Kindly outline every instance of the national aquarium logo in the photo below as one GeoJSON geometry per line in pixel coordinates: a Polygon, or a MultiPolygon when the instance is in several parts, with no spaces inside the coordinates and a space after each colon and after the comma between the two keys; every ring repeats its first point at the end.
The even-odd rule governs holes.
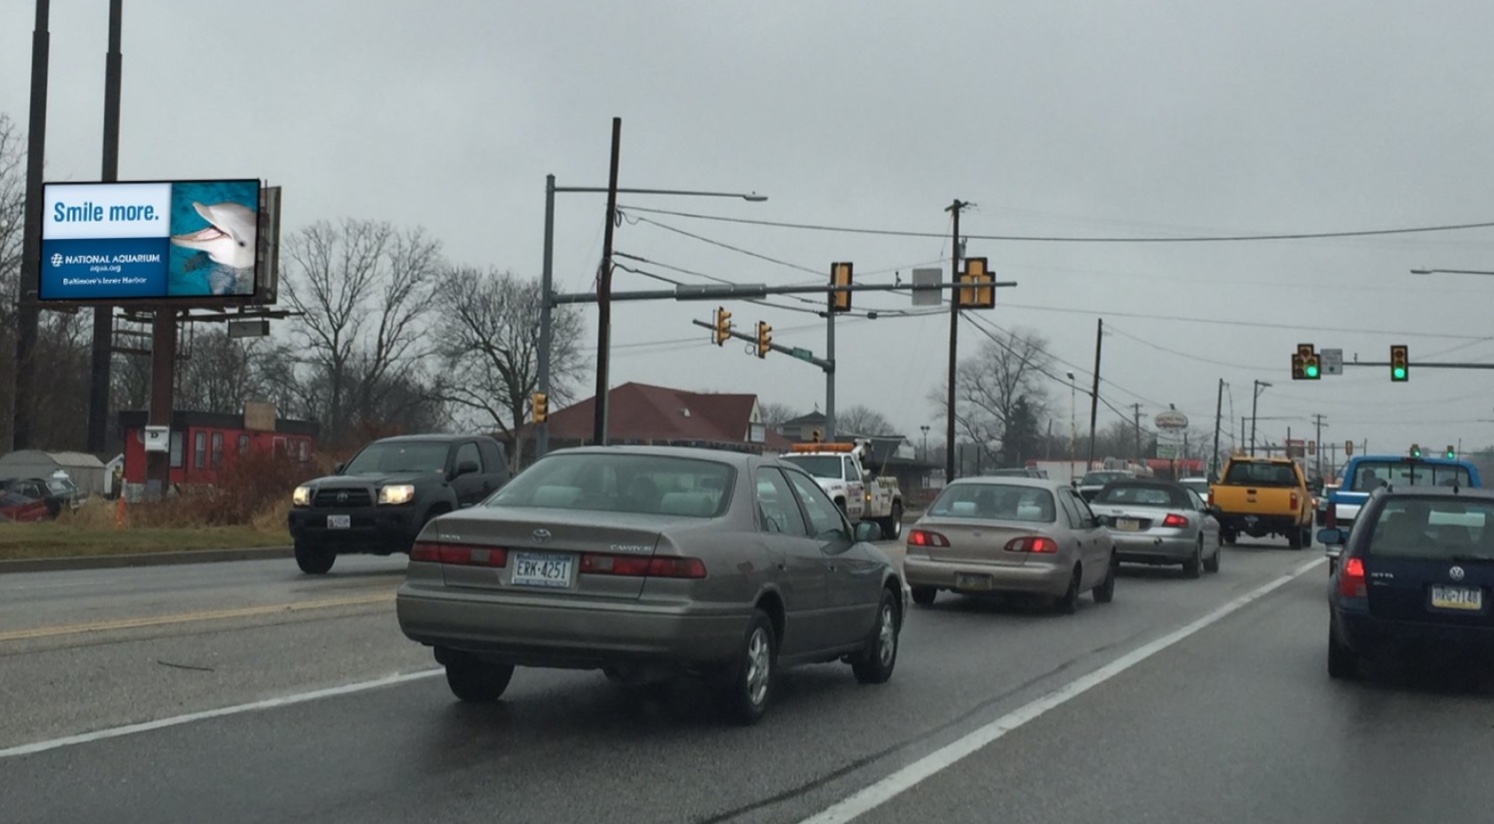
{"type": "Polygon", "coordinates": [[[65,265],[87,265],[91,266],[106,265],[141,264],[162,264],[165,260],[164,255],[157,253],[100,255],[96,254],[64,255],[59,253],[54,253],[50,259],[51,264],[55,269],[65,265]]]}
{"type": "Polygon", "coordinates": [[[54,253],[50,259],[51,264],[55,269],[63,265],[64,259],[62,255],[54,253]]]}

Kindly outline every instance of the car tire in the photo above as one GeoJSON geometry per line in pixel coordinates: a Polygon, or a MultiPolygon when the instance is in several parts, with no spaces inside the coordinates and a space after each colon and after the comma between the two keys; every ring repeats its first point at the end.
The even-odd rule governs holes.
{"type": "Polygon", "coordinates": [[[1203,546],[1203,542],[1201,538],[1195,545],[1192,557],[1183,563],[1182,568],[1185,577],[1191,579],[1197,579],[1201,577],[1202,568],[1203,562],[1202,558],[1203,546]]]}
{"type": "Polygon", "coordinates": [[[1302,537],[1300,529],[1294,528],[1288,532],[1287,537],[1289,548],[1293,550],[1302,550],[1302,537]]]}
{"type": "Polygon", "coordinates": [[[492,703],[497,701],[505,691],[511,680],[514,670],[512,665],[492,663],[470,656],[459,656],[445,664],[445,672],[448,685],[453,694],[461,701],[469,703],[492,703]]]}
{"type": "Polygon", "coordinates": [[[1054,606],[1055,611],[1061,614],[1072,615],[1077,612],[1082,576],[1081,568],[1077,563],[1073,569],[1067,591],[1056,599],[1054,606]]]}
{"type": "Polygon", "coordinates": [[[337,557],[335,551],[325,547],[315,547],[297,543],[294,549],[295,558],[300,569],[304,574],[317,575],[326,574],[333,566],[337,557]]]}
{"type": "Polygon", "coordinates": [[[893,674],[897,659],[900,624],[896,596],[884,588],[878,607],[877,617],[864,649],[852,658],[851,665],[856,680],[862,684],[881,684],[887,682],[893,674]]]}
{"type": "Polygon", "coordinates": [[[742,725],[751,725],[761,720],[772,697],[777,665],[777,640],[770,617],[760,609],[754,612],[735,657],[725,668],[718,686],[724,709],[730,721],[742,725]]]}
{"type": "Polygon", "coordinates": [[[1205,572],[1212,573],[1219,573],[1222,556],[1222,546],[1216,543],[1216,548],[1214,553],[1203,561],[1203,566],[1205,572]]]}
{"type": "Polygon", "coordinates": [[[1357,678],[1359,670],[1359,655],[1339,641],[1330,626],[1328,649],[1328,671],[1330,678],[1337,680],[1352,680],[1357,678]]]}
{"type": "Polygon", "coordinates": [[[903,512],[900,504],[895,502],[892,507],[890,516],[881,522],[883,540],[895,540],[901,537],[903,512]]]}
{"type": "Polygon", "coordinates": [[[1303,527],[1302,532],[1301,543],[1304,548],[1310,548],[1312,547],[1314,539],[1313,529],[1309,526],[1307,527],[1303,527]]]}
{"type": "Polygon", "coordinates": [[[913,586],[911,589],[911,597],[915,604],[922,607],[930,606],[935,602],[938,592],[937,587],[925,586],[913,586]]]}
{"type": "Polygon", "coordinates": [[[1223,545],[1235,545],[1237,538],[1237,534],[1234,530],[1226,529],[1222,529],[1220,532],[1220,540],[1223,545]]]}
{"type": "Polygon", "coordinates": [[[1103,581],[1092,590],[1091,594],[1096,603],[1107,604],[1113,601],[1119,562],[1116,556],[1112,553],[1106,576],[1103,581]]]}

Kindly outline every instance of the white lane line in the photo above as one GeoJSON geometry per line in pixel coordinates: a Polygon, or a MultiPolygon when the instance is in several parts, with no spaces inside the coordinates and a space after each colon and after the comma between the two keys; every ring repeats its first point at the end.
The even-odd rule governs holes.
{"type": "Polygon", "coordinates": [[[186,724],[209,719],[293,705],[326,698],[351,694],[427,678],[444,672],[443,667],[391,676],[221,708],[185,714],[161,719],[0,749],[0,759],[29,755],[63,747],[88,743],[186,724]]]}
{"type": "Polygon", "coordinates": [[[1149,643],[1072,682],[979,728],[804,820],[799,824],[842,824],[853,820],[907,791],[931,776],[973,754],[1012,731],[1135,666],[1145,660],[1195,634],[1326,562],[1326,558],[1318,558],[1230,602],[1201,618],[1149,643]]]}

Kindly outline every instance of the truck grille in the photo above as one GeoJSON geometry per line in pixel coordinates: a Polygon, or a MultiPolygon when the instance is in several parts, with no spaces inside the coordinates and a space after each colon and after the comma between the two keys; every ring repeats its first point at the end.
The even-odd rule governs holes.
{"type": "Polygon", "coordinates": [[[350,489],[332,489],[318,490],[313,499],[313,506],[320,508],[339,508],[366,507],[372,504],[371,492],[366,489],[352,488],[350,489]]]}

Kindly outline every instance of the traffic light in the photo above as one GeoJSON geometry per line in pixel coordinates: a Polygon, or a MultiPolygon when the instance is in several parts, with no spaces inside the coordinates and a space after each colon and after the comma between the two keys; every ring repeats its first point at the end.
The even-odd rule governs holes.
{"type": "Polygon", "coordinates": [[[961,283],[973,285],[960,287],[960,304],[962,308],[990,309],[995,306],[994,276],[988,269],[988,260],[984,258],[970,258],[966,260],[965,270],[961,277],[961,283]]]}
{"type": "Polygon", "coordinates": [[[1412,444],[1410,451],[1410,458],[1418,459],[1422,457],[1422,452],[1418,444],[1412,444]]]}
{"type": "Polygon", "coordinates": [[[1308,380],[1318,380],[1320,377],[1320,361],[1319,357],[1316,353],[1304,360],[1304,377],[1308,380]]]}
{"type": "Polygon", "coordinates": [[[531,395],[532,411],[532,418],[535,423],[542,423],[547,420],[548,412],[548,399],[545,393],[536,392],[531,395]]]}
{"type": "Polygon", "coordinates": [[[1391,380],[1395,382],[1404,382],[1408,380],[1409,373],[1408,350],[1408,345],[1390,345],[1390,358],[1391,380]]]}
{"type": "Polygon", "coordinates": [[[1321,375],[1321,367],[1319,355],[1316,353],[1314,343],[1299,344],[1292,358],[1292,379],[1297,380],[1319,380],[1321,375]]]}
{"type": "MultiPolygon", "coordinates": [[[[837,262],[832,264],[831,282],[833,286],[852,286],[853,272],[853,264],[849,262],[837,262]]],[[[848,291],[830,292],[830,307],[833,312],[849,312],[851,308],[851,301],[852,293],[848,291]]]]}
{"type": "Polygon", "coordinates": [[[1307,445],[1307,454],[1310,456],[1315,456],[1317,452],[1317,443],[1314,439],[1314,441],[1309,441],[1307,445]]]}
{"type": "Polygon", "coordinates": [[[760,321],[757,325],[757,356],[764,359],[770,350],[772,327],[765,322],[760,321]]]}
{"type": "Polygon", "coordinates": [[[1454,460],[1457,456],[1457,451],[1453,445],[1448,445],[1445,450],[1444,457],[1449,460],[1454,460]]]}
{"type": "Polygon", "coordinates": [[[1304,359],[1300,353],[1294,352],[1291,357],[1291,375],[1293,380],[1301,380],[1305,379],[1305,363],[1304,359]]]}
{"type": "Polygon", "coordinates": [[[718,307],[715,313],[713,340],[716,345],[721,346],[729,339],[732,326],[730,319],[732,314],[723,307],[718,307]]]}

